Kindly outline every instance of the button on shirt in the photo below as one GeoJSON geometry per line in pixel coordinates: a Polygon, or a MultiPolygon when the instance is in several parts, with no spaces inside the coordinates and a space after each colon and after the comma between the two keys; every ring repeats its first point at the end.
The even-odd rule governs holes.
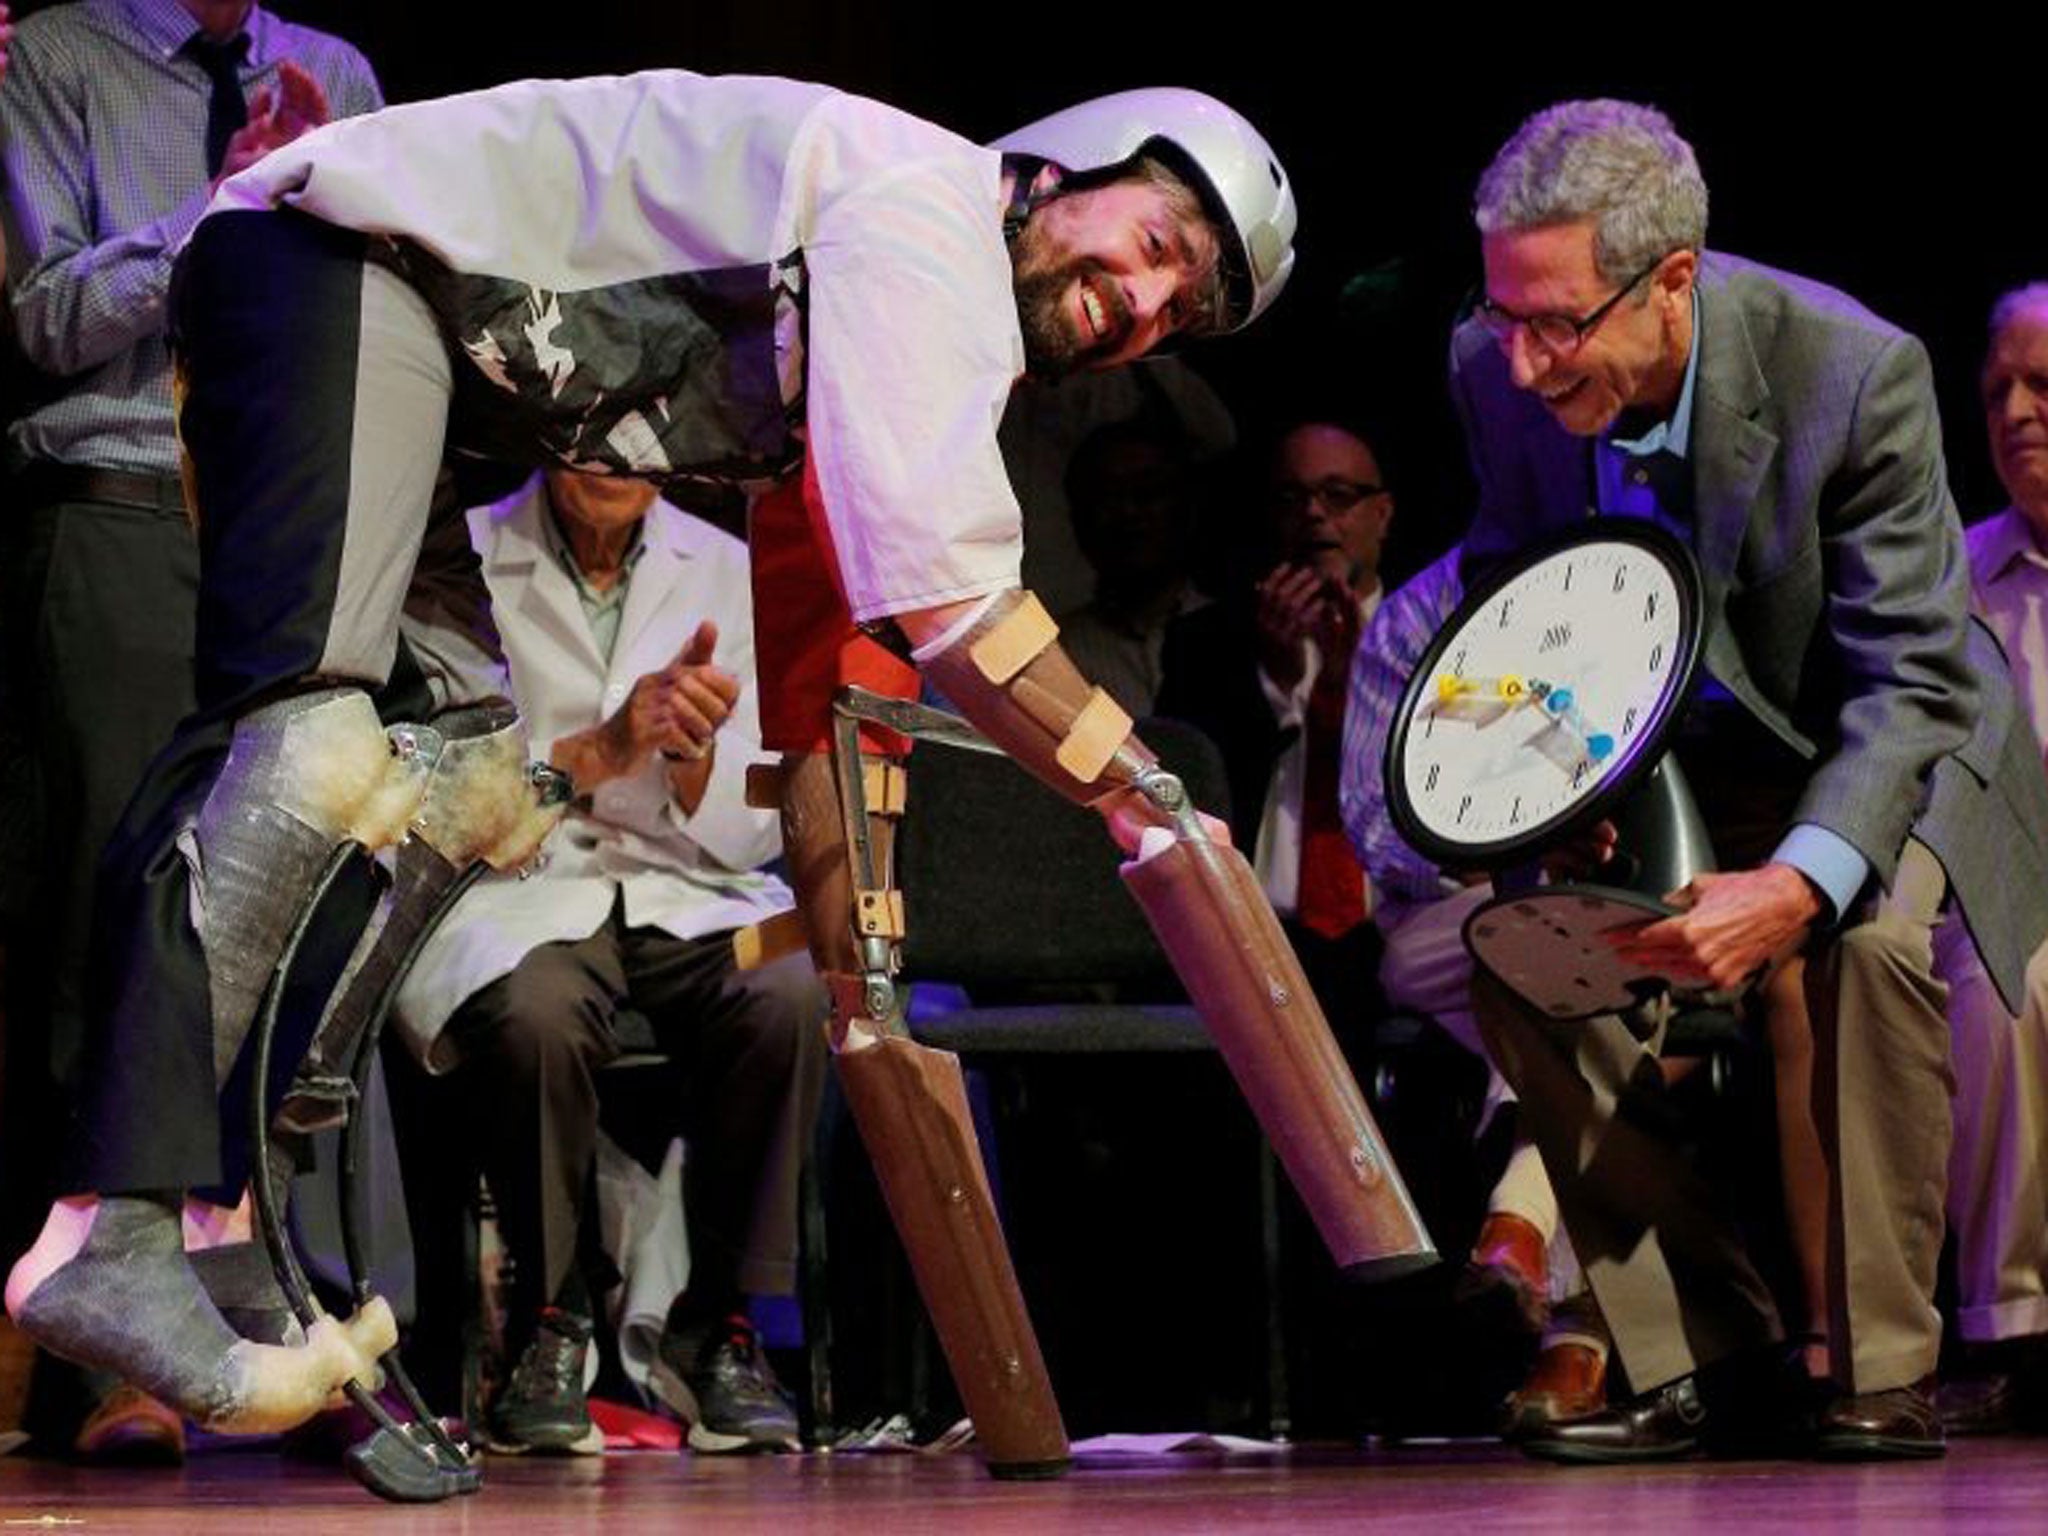
{"type": "MultiPolygon", "coordinates": [[[[1633,438],[1602,435],[1593,446],[1593,472],[1597,509],[1601,515],[1638,517],[1653,521],[1692,546],[1693,484],[1688,450],[1700,353],[1700,309],[1696,292],[1692,299],[1693,343],[1677,401],[1670,416],[1633,438]]],[[[1790,827],[1772,857],[1799,870],[1821,890],[1837,919],[1849,910],[1869,873],[1868,863],[1852,845],[1832,831],[1808,822],[1790,827]]],[[[1703,700],[1730,700],[1726,690],[1711,676],[1702,679],[1698,697],[1703,700]]]]}

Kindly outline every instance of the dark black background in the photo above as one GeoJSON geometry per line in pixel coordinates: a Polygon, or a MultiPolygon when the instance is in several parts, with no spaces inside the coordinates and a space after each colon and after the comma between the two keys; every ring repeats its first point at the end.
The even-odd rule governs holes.
{"type": "Polygon", "coordinates": [[[2040,85],[2048,24],[1945,7],[1915,8],[1909,31],[1864,11],[1831,25],[1794,19],[1792,8],[1532,7],[1463,12],[1448,7],[1103,5],[1019,9],[910,0],[689,3],[589,0],[552,7],[467,0],[284,0],[282,14],[346,35],[369,54],[394,101],[522,78],[656,67],[793,74],[872,94],[977,138],[989,138],[1047,110],[1100,91],[1157,83],[1194,85],[1227,98],[1259,123],[1290,170],[1303,214],[1294,287],[1254,332],[1190,356],[1235,406],[1248,436],[1299,402],[1334,402],[1372,424],[1404,495],[1405,565],[1454,536],[1465,517],[1462,455],[1441,386],[1447,326],[1478,273],[1467,208],[1473,180],[1526,112],[1567,95],[1616,94],[1663,105],[1698,149],[1713,197],[1710,243],[1841,286],[1926,340],[1934,354],[1955,490],[1967,521],[2002,503],[1983,445],[1975,387],[1985,309],[2001,289],[2048,272],[2048,94],[2040,85]]]}

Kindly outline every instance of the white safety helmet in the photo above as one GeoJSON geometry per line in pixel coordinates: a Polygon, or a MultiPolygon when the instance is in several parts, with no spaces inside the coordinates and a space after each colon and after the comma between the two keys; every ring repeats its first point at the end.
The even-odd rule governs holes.
{"type": "Polygon", "coordinates": [[[1144,154],[1155,156],[1189,181],[1207,210],[1223,244],[1223,268],[1231,331],[1246,325],[1270,304],[1287,281],[1294,262],[1295,202],[1287,175],[1261,135],[1237,112],[1211,96],[1186,88],[1161,87],[1131,90],[1086,101],[1045,117],[995,140],[991,147],[1006,153],[1034,156],[1092,180],[1144,154]]]}

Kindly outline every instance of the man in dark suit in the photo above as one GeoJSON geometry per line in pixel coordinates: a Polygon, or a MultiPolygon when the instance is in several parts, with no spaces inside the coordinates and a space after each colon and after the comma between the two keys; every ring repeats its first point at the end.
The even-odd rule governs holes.
{"type": "MultiPolygon", "coordinates": [[[[1814,1105],[1831,1175],[1828,1372],[1813,1448],[1840,1456],[1939,1455],[1943,1444],[1929,1395],[1941,1327],[1932,1300],[1949,1132],[1947,1035],[1929,933],[1945,902],[1957,902],[2000,990],[2017,998],[2027,957],[2048,927],[2048,797],[1993,649],[1970,629],[1959,526],[1946,483],[1928,363],[1922,346],[1833,289],[1703,250],[1707,194],[1690,148],[1652,108],[1578,101],[1539,112],[1517,131],[1481,180],[1475,207],[1487,274],[1484,299],[1453,342],[1452,379],[1481,487],[1466,575],[1593,514],[1649,517],[1679,533],[1698,555],[1706,582],[1706,681],[1678,742],[1728,872],[1701,876],[1674,898],[1683,914],[1640,930],[1623,952],[1675,977],[1729,987],[1802,950],[1817,1052],[1814,1105]]],[[[1717,1188],[1676,1149],[1653,1055],[1616,1019],[1550,1026],[1498,987],[1482,986],[1476,1004],[1497,1063],[1519,1092],[1638,1400],[1556,1429],[1527,1448],[1567,1461],[1678,1456],[1746,1427],[1783,1330],[1717,1188]]]]}

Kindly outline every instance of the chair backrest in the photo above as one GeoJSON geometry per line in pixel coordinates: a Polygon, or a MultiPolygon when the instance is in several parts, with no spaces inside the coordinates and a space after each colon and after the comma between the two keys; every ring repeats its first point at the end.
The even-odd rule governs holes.
{"type": "MultiPolygon", "coordinates": [[[[1066,995],[1106,983],[1149,994],[1173,994],[1172,970],[1116,872],[1120,857],[1097,814],[1063,800],[1007,759],[925,743],[910,758],[909,795],[899,843],[898,873],[906,905],[905,973],[908,979],[955,981],[981,1002],[1021,996],[1066,995]]],[[[1154,720],[1141,724],[1139,735],[1184,782],[1198,807],[1228,819],[1228,790],[1220,751],[1201,731],[1178,721],[1154,720]]]]}

